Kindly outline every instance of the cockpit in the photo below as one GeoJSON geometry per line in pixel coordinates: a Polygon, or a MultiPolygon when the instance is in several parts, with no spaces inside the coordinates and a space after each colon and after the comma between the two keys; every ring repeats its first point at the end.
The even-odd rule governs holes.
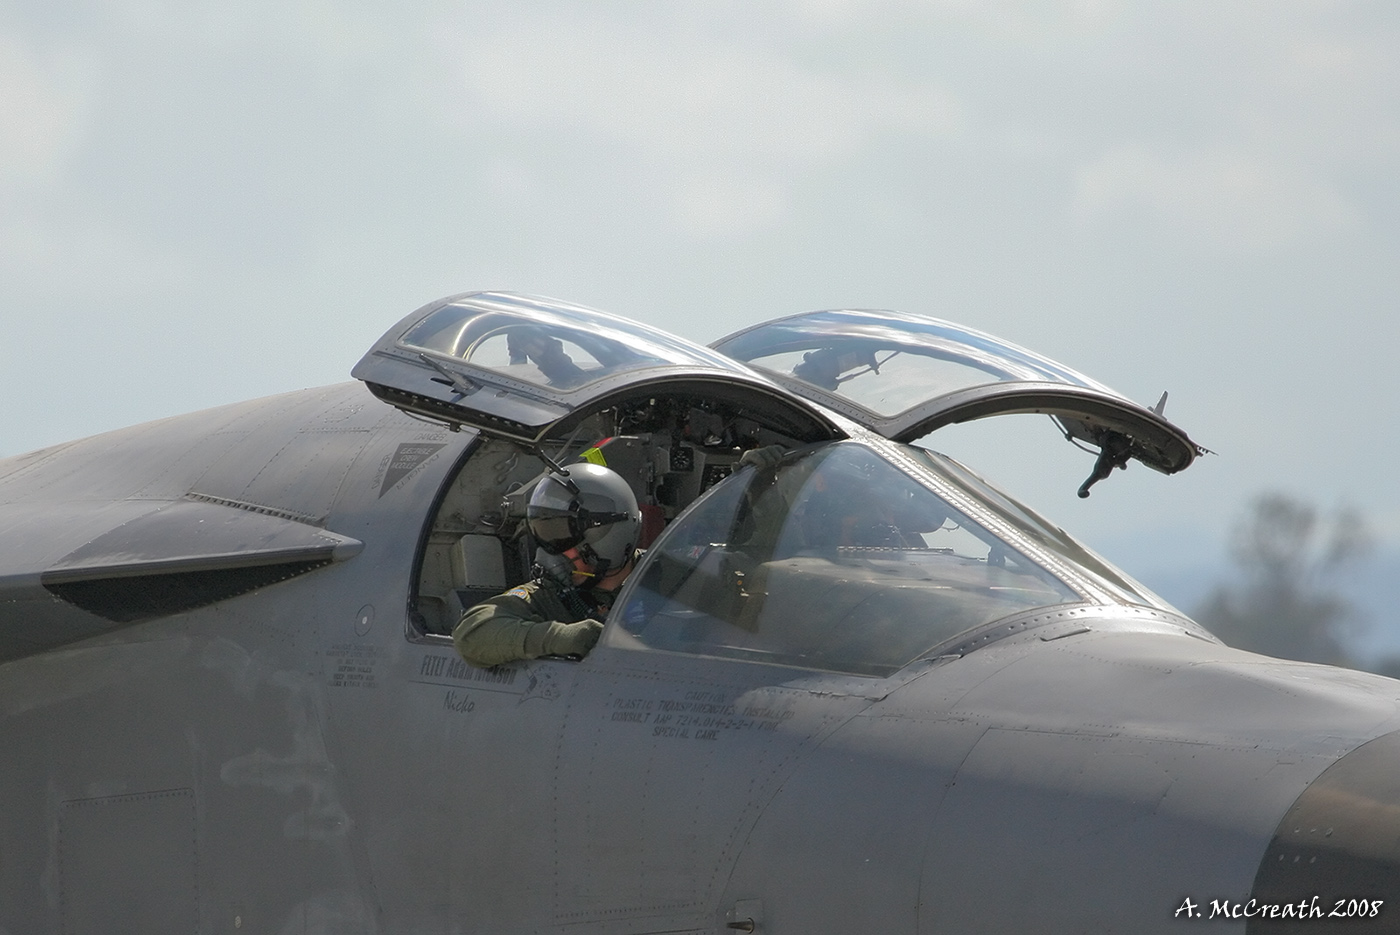
{"type": "MultiPolygon", "coordinates": [[[[1084,602],[1109,602],[1170,609],[1164,602],[1054,526],[948,457],[913,446],[894,446],[904,457],[891,459],[885,443],[844,440],[795,447],[774,466],[739,465],[739,451],[724,446],[719,415],[697,412],[714,420],[713,449],[657,431],[575,441],[559,460],[604,462],[629,481],[643,506],[645,555],[613,610],[605,644],[623,648],[715,657],[878,677],[886,676],[979,627],[1039,608],[1084,602]]],[[[482,439],[448,490],[427,537],[415,601],[423,632],[448,634],[464,608],[528,579],[534,551],[523,516],[530,489],[549,469],[513,443],[482,439]]]]}
{"type": "Polygon", "coordinates": [[[464,609],[528,579],[536,557],[524,515],[531,488],[544,474],[581,459],[605,465],[627,479],[642,509],[645,556],[612,609],[602,645],[631,650],[693,655],[883,677],[979,628],[1061,604],[1124,604],[1171,610],[1160,599],[952,459],[908,444],[943,424],[1008,412],[1039,412],[1055,418],[1068,437],[1101,450],[1091,483],[1133,459],[1168,474],[1186,467],[1200,450],[1167,419],[1044,357],[952,323],[892,312],[816,312],[755,326],[704,348],[640,324],[551,300],[494,292],[446,298],[407,317],[381,339],[353,371],[376,395],[411,413],[479,433],[439,498],[424,536],[412,600],[414,631],[424,638],[450,632],[464,609]],[[784,452],[761,468],[741,462],[754,448],[784,452]]]}

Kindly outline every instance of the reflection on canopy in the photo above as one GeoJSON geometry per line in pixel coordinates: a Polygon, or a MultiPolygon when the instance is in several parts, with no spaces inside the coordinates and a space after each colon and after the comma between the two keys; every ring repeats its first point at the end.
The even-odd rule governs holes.
{"type": "Polygon", "coordinates": [[[735,370],[733,360],[640,324],[592,310],[578,309],[577,313],[563,303],[542,304],[507,295],[476,295],[470,305],[450,304],[438,309],[411,327],[398,341],[404,346],[439,353],[526,383],[567,392],[611,374],[673,364],[735,370]]]}
{"type": "Polygon", "coordinates": [[[676,521],[650,553],[618,616],[624,629],[646,647],[869,675],[888,675],[959,632],[1024,610],[1077,600],[1079,595],[863,445],[842,441],[790,457],[774,470],[739,472],[676,521]]]}
{"type": "Polygon", "coordinates": [[[1067,384],[1119,395],[1087,377],[1052,360],[986,334],[936,319],[890,311],[839,310],[810,313],[760,325],[717,343],[716,348],[731,357],[780,376],[796,377],[808,385],[844,398],[887,418],[932,399],[968,387],[994,383],[1034,382],[1067,384]]]}

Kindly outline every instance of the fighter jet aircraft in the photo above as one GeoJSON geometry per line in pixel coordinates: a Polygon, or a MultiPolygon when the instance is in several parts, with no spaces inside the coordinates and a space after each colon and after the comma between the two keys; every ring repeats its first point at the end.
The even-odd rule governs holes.
{"type": "Polygon", "coordinates": [[[1169,475],[1190,466],[1201,449],[1166,417],[1044,357],[957,324],[898,312],[839,310],[780,318],[703,346],[563,301],[481,292],[433,302],[395,324],[352,370],[355,381],[154,422],[0,461],[0,933],[556,933],[564,935],[679,933],[1362,931],[1400,929],[1400,682],[1236,651],[937,447],[939,427],[1005,413],[1043,413],[1096,458],[1081,492],[1131,460],[1169,475]],[[547,658],[478,670],[458,659],[447,635],[465,607],[527,579],[535,557],[522,510],[534,482],[583,458],[624,475],[642,503],[647,550],[585,659],[547,658]],[[781,453],[756,466],[739,462],[758,447],[781,453]]]}

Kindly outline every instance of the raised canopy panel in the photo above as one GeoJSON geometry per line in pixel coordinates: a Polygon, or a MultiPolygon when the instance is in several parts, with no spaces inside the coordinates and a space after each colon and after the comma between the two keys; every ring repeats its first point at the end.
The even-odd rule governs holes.
{"type": "Polygon", "coordinates": [[[1156,412],[1057,362],[987,334],[941,320],[894,311],[831,310],[779,319],[738,332],[713,343],[714,349],[760,370],[797,394],[830,407],[895,441],[909,442],[948,424],[1008,413],[1043,413],[1056,417],[1066,434],[1101,447],[1118,462],[1131,457],[1168,474],[1187,467],[1200,450],[1186,434],[1156,412]]]}
{"type": "Polygon", "coordinates": [[[741,407],[753,421],[805,443],[840,437],[840,432],[812,406],[729,358],[656,329],[590,309],[553,300],[502,293],[470,293],[431,304],[398,322],[351,371],[382,399],[402,409],[448,423],[471,425],[490,435],[535,444],[557,425],[587,412],[652,395],[715,397],[741,407]]]}

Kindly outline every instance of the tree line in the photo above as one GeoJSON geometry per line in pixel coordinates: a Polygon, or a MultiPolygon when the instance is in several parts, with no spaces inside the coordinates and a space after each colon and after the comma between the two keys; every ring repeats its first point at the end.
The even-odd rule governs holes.
{"type": "Polygon", "coordinates": [[[1362,516],[1355,509],[1339,508],[1325,515],[1312,505],[1281,493],[1266,493],[1253,499],[1231,529],[1228,553],[1233,577],[1216,585],[1192,615],[1230,646],[1282,658],[1367,669],[1400,678],[1400,655],[1364,665],[1351,648],[1368,623],[1346,591],[1348,580],[1375,549],[1375,537],[1362,516]]]}

